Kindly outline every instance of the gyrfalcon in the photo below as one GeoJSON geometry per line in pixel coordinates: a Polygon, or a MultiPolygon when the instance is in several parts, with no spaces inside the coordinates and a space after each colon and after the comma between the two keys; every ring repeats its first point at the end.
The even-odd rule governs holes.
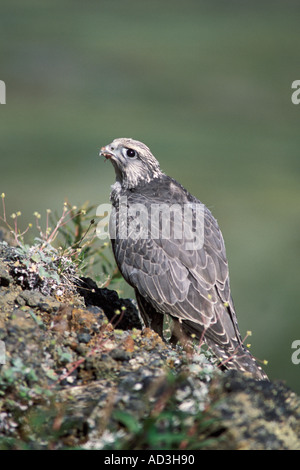
{"type": "Polygon", "coordinates": [[[163,318],[166,313],[174,320],[173,340],[191,337],[205,342],[219,360],[222,367],[248,372],[257,380],[267,380],[267,376],[242,342],[230,289],[228,265],[223,237],[217,222],[210,210],[175,180],[162,172],[158,162],[146,145],[130,138],[119,138],[101,149],[100,154],[112,162],[116,175],[116,182],[112,185],[111,198],[112,208],[109,231],[116,263],[125,280],[134,288],[140,312],[146,326],[151,327],[163,338],[163,318]]]}

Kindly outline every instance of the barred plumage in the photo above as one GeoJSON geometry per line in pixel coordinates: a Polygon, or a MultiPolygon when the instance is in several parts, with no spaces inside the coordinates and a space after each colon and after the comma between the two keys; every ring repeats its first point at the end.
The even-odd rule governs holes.
{"type": "Polygon", "coordinates": [[[134,289],[141,314],[146,325],[163,335],[163,315],[168,314],[173,318],[175,325],[173,338],[183,335],[195,335],[199,340],[203,339],[226,368],[249,372],[258,380],[268,379],[266,375],[242,342],[230,289],[228,267],[223,237],[216,220],[207,207],[193,196],[176,181],[163,173],[160,169],[159,164],[146,145],[133,139],[121,138],[102,148],[100,154],[111,160],[116,172],[116,183],[112,186],[111,199],[113,207],[110,222],[110,230],[113,250],[117,264],[124,278],[134,289]],[[154,208],[167,210],[163,215],[158,211],[154,218],[154,208]],[[185,216],[185,208],[190,217],[185,216]]]}

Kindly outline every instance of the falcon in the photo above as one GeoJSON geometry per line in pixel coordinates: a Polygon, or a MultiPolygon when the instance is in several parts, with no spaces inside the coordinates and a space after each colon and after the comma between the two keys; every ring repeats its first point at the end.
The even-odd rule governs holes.
{"type": "Polygon", "coordinates": [[[171,341],[175,343],[186,338],[194,338],[204,341],[220,362],[222,369],[233,369],[248,373],[257,380],[268,380],[267,376],[243,343],[239,330],[230,288],[228,265],[223,237],[217,222],[208,208],[192,195],[178,182],[161,171],[159,163],[145,144],[130,138],[119,138],[101,148],[100,155],[111,161],[116,175],[116,180],[112,187],[110,198],[112,205],[110,217],[109,229],[113,252],[118,267],[123,277],[134,289],[139,309],[146,327],[150,327],[163,338],[163,325],[164,315],[168,315],[172,318],[174,326],[171,341]]]}

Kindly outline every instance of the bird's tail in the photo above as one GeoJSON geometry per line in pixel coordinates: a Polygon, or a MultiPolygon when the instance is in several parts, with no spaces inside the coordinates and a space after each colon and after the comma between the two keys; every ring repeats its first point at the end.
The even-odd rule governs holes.
{"type": "Polygon", "coordinates": [[[212,351],[220,360],[219,367],[223,369],[229,369],[238,370],[242,372],[251,374],[255,380],[269,380],[267,375],[259,365],[255,359],[246,347],[242,344],[238,345],[234,350],[228,350],[221,348],[220,349],[216,343],[210,343],[210,341],[206,341],[208,346],[212,351]]]}
{"type": "Polygon", "coordinates": [[[202,329],[200,324],[198,324],[185,320],[180,322],[175,318],[173,317],[173,329],[171,341],[175,343],[179,340],[185,341],[187,337],[196,337],[202,344],[202,342],[206,343],[209,348],[219,361],[218,365],[222,370],[227,369],[231,369],[250,374],[256,380],[269,380],[267,375],[259,365],[248,349],[245,347],[241,339],[234,338],[229,341],[222,343],[216,341],[216,336],[212,336],[202,329]]]}

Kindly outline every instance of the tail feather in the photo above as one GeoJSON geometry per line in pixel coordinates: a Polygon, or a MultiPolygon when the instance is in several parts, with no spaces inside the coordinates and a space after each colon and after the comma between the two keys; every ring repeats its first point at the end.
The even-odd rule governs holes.
{"type": "Polygon", "coordinates": [[[266,374],[249,351],[243,344],[241,339],[236,337],[228,339],[227,336],[227,342],[218,343],[205,331],[201,330],[200,325],[187,321],[182,321],[181,323],[172,316],[174,322],[173,337],[179,339],[183,335],[191,336],[192,333],[201,342],[205,342],[212,352],[220,361],[219,366],[223,369],[232,369],[251,374],[255,380],[269,380],[266,374]]]}
{"type": "Polygon", "coordinates": [[[226,369],[232,369],[251,374],[254,379],[259,380],[269,380],[267,374],[263,370],[257,363],[255,359],[245,346],[241,344],[234,350],[230,350],[222,349],[216,344],[211,344],[207,341],[209,347],[215,355],[219,358],[220,362],[219,366],[226,369]]]}

